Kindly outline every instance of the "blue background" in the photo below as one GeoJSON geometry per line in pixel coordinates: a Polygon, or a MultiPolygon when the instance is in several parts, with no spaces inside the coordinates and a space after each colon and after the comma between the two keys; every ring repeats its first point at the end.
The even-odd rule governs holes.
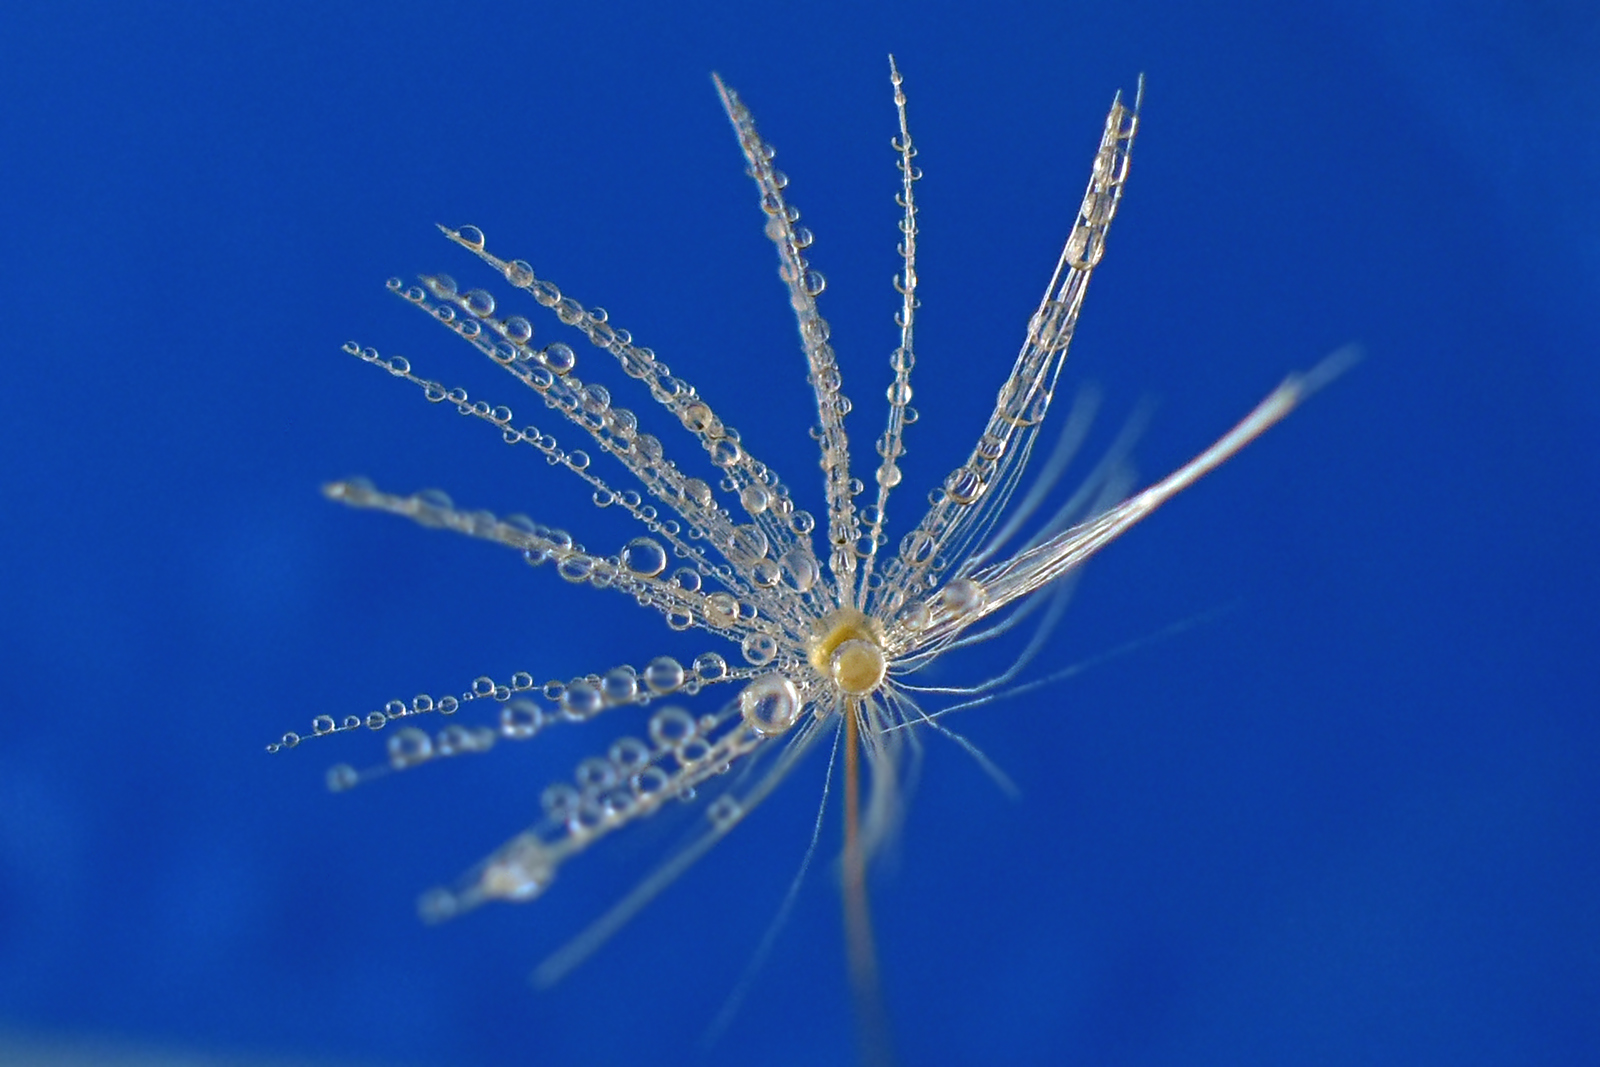
{"type": "MultiPolygon", "coordinates": [[[[1600,17],[1589,3],[1397,4],[893,5],[873,14],[827,5],[8,5],[0,20],[0,260],[6,268],[0,481],[0,1028],[25,1038],[289,1061],[454,1065],[686,1062],[775,910],[808,838],[823,767],[812,760],[757,814],[562,987],[534,995],[526,974],[679,840],[689,813],[634,830],[570,866],[546,899],[425,928],[413,904],[533,818],[540,788],[633,723],[604,722],[329,796],[326,765],[381,760],[381,737],[342,737],[269,759],[261,748],[284,730],[521,669],[556,678],[709,649],[614,596],[568,586],[501,550],[324,502],[320,482],[360,472],[399,492],[438,485],[466,506],[528,512],[608,551],[626,536],[576,482],[337,350],[347,338],[410,356],[422,372],[515,403],[509,381],[382,291],[385,277],[437,270],[506,291],[432,225],[469,223],[658,350],[821,512],[801,362],[752,189],[707,75],[719,70],[752,107],[811,226],[861,453],[879,430],[893,331],[896,208],[886,52],[902,62],[924,179],[917,399],[900,520],[973,441],[1059,251],[1113,90],[1149,76],[1130,189],[1090,295],[1067,375],[1106,391],[1101,446],[1143,397],[1159,401],[1138,457],[1153,478],[1210,442],[1289,372],[1354,339],[1365,363],[1092,564],[1036,675],[1225,606],[1231,610],[1048,689],[954,722],[1018,780],[1025,800],[1008,802],[963,754],[934,737],[898,855],[873,880],[889,1003],[905,1063],[1581,1063],[1600,1057],[1595,659],[1600,393],[1600,17]]],[[[854,1054],[828,823],[827,847],[747,1004],[709,1061],[818,1064],[854,1054]]],[[[981,679],[1018,647],[1003,641],[948,662],[948,681],[981,679]]],[[[579,366],[644,408],[615,367],[582,347],[579,366]]]]}

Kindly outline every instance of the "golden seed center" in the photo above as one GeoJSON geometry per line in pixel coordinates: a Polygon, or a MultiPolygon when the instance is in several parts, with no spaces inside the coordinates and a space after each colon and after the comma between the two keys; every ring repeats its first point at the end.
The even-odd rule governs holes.
{"type": "Polygon", "coordinates": [[[840,690],[851,695],[863,695],[879,688],[886,674],[887,661],[882,648],[881,627],[876,621],[856,609],[841,609],[828,617],[820,624],[809,651],[809,658],[813,666],[830,677],[840,690]]]}

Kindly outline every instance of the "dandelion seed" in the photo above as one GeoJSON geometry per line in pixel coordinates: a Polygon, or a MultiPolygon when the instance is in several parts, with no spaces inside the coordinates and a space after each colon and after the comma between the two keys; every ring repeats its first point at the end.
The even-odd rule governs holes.
{"type": "MultiPolygon", "coordinates": [[[[492,748],[624,708],[651,708],[640,737],[624,737],[542,792],[543,819],[506,843],[452,886],[425,894],[420,910],[430,921],[455,916],[490,900],[529,901],[548,890],[566,862],[619,829],[687,799],[720,774],[738,772],[706,809],[697,837],[535,973],[541,985],[559,979],[748,815],[812,748],[829,745],[841,766],[845,830],[842,873],[850,962],[870,1059],[887,1050],[865,881],[866,865],[896,829],[920,726],[950,736],[1005,782],[979,751],[940,722],[944,715],[1000,696],[1038,648],[1063,600],[1034,597],[1071,575],[1085,560],[1277,422],[1354,358],[1346,351],[1281,384],[1228,433],[1166,478],[1129,497],[1122,441],[1065,505],[1013,548],[1083,436],[1091,403],[1075,409],[1039,488],[1012,502],[1047,415],[1086,292],[1126,186],[1141,101],[1113,100],[1071,232],[979,440],[933,493],[929,509],[892,546],[887,532],[911,425],[917,281],[916,149],[908,129],[903,79],[891,60],[900,205],[899,342],[892,355],[886,426],[875,442],[870,504],[844,429],[849,403],[818,299],[827,283],[808,258],[813,243],[748,109],[720,77],[715,83],[757,191],[798,332],[817,412],[826,510],[822,523],[797,505],[786,485],[694,388],[600,309],[582,304],[520,259],[501,259],[476,226],[440,227],[445,235],[598,349],[597,378],[614,359],[627,382],[599,384],[567,343],[534,344],[535,324],[488,293],[440,274],[387,288],[498,364],[576,432],[582,450],[494,405],[419,374],[408,361],[350,341],[345,351],[496,429],[506,445],[528,448],[590,485],[596,506],[622,509],[641,529],[614,553],[592,551],[566,531],[523,516],[463,510],[437,490],[398,496],[356,479],[325,486],[329,498],[505,545],[570,582],[618,592],[663,616],[670,629],[707,631],[719,644],[686,664],[669,657],[561,680],[478,678],[462,694],[394,701],[366,716],[316,717],[310,737],[389,728],[386,761],[363,771],[341,763],[326,778],[336,792],[391,772],[492,748]],[[1000,634],[1049,600],[1038,635],[1010,671],[960,690],[916,686],[909,677],[950,650],[1000,634]],[[624,395],[665,408],[704,455],[643,432],[624,395]],[[414,723],[480,702],[498,706],[493,725],[454,722],[432,733],[414,723]],[[726,690],[716,710],[695,714],[667,700],[726,690]],[[936,693],[960,694],[959,704],[925,710],[919,700],[936,693]]],[[[295,748],[304,738],[288,732],[269,751],[295,748]]]]}

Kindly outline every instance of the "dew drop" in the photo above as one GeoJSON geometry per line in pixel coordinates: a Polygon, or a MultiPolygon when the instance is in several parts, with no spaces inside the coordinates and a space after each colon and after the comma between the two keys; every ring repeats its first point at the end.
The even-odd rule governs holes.
{"type": "Polygon", "coordinates": [[[737,823],[742,817],[744,813],[742,806],[735,798],[724,796],[716,799],[707,809],[707,818],[717,830],[727,830],[737,823]]]}
{"type": "Polygon", "coordinates": [[[571,347],[561,342],[556,342],[546,347],[541,354],[541,361],[545,367],[558,375],[564,375],[572,370],[576,362],[576,354],[571,347]]]}
{"type": "Polygon", "coordinates": [[[387,745],[390,764],[396,769],[403,769],[427,761],[434,754],[432,741],[425,732],[414,727],[407,727],[400,730],[390,737],[387,745]]]}
{"type": "Polygon", "coordinates": [[[505,270],[505,276],[512,285],[521,288],[527,288],[533,281],[535,276],[532,267],[526,261],[518,259],[507,264],[505,270]]]}
{"type": "Polygon", "coordinates": [[[692,664],[693,671],[704,681],[711,682],[720,680],[726,675],[727,669],[726,661],[720,654],[709,652],[701,654],[695,658],[692,664]]]}
{"type": "Polygon", "coordinates": [[[801,708],[800,698],[792,682],[782,674],[770,674],[754,680],[741,693],[739,699],[741,715],[749,726],[764,736],[771,736],[785,732],[797,721],[801,708]]]}
{"type": "Polygon", "coordinates": [[[580,762],[575,772],[575,780],[581,790],[588,794],[611,787],[617,780],[616,768],[609,760],[599,757],[591,757],[580,762]]]}
{"type": "Polygon", "coordinates": [[[560,698],[561,707],[567,714],[586,720],[601,711],[604,705],[603,697],[598,687],[584,679],[576,679],[567,686],[560,698]]]}
{"type": "Polygon", "coordinates": [[[770,543],[765,534],[756,524],[746,524],[735,527],[725,548],[725,555],[736,565],[748,567],[766,555],[770,543]]]}
{"type": "Polygon", "coordinates": [[[547,787],[542,793],[540,799],[541,807],[548,816],[557,821],[565,822],[577,808],[581,801],[581,796],[575,788],[565,783],[558,782],[547,787]]]}
{"type": "Polygon", "coordinates": [[[709,485],[701,479],[689,478],[683,482],[682,489],[684,497],[694,504],[702,508],[710,505],[713,499],[711,490],[709,485]]]}
{"type": "Polygon", "coordinates": [[[665,748],[671,748],[679,745],[696,735],[697,727],[694,717],[687,711],[681,708],[673,707],[663,709],[651,716],[648,725],[648,733],[654,743],[665,748]]]}
{"type": "Polygon", "coordinates": [[[987,599],[987,593],[982,585],[970,578],[959,578],[949,583],[941,592],[939,599],[944,608],[957,616],[972,614],[981,610],[987,599]]]}
{"type": "Polygon", "coordinates": [[[633,703],[638,693],[639,686],[637,675],[632,667],[624,666],[615,668],[606,673],[601,682],[601,692],[608,707],[633,703]]]}
{"type": "Polygon", "coordinates": [[[664,790],[670,782],[670,778],[665,771],[658,767],[647,767],[632,778],[630,783],[635,792],[642,797],[650,797],[664,790]]]}
{"type": "Polygon", "coordinates": [[[648,766],[651,752],[649,747],[637,738],[624,737],[613,744],[608,753],[611,763],[621,770],[623,774],[630,776],[648,766]]]}
{"type": "Polygon", "coordinates": [[[739,602],[734,596],[725,592],[718,592],[708,595],[706,602],[708,615],[713,623],[731,624],[739,617],[739,602]]]}
{"type": "Polygon", "coordinates": [[[544,846],[527,840],[519,840],[509,852],[486,865],[479,879],[479,889],[487,897],[515,902],[522,902],[538,897],[554,878],[554,862],[544,846]]]}
{"type": "Polygon", "coordinates": [[[674,751],[674,755],[681,765],[687,768],[701,763],[708,759],[712,752],[712,745],[702,736],[697,735],[683,741],[674,751]]]}
{"type": "Polygon", "coordinates": [[[944,489],[950,500],[957,504],[965,505],[973,503],[983,493],[985,486],[983,480],[977,471],[970,467],[962,467],[952,472],[944,481],[944,489]]]}
{"type": "Polygon", "coordinates": [[[457,230],[454,235],[459,242],[466,246],[475,250],[481,250],[485,245],[485,237],[481,229],[472,225],[464,225],[457,230]]]}
{"type": "Polygon", "coordinates": [[[500,715],[500,731],[505,737],[515,740],[525,740],[534,736],[543,725],[543,713],[541,708],[533,702],[525,699],[520,699],[511,702],[502,707],[500,715]]]}
{"type": "Polygon", "coordinates": [[[908,564],[921,565],[927,562],[932,556],[936,546],[934,538],[924,530],[918,529],[911,532],[901,541],[900,555],[908,564]]]}
{"type": "Polygon", "coordinates": [[[747,662],[757,666],[763,666],[771,662],[776,657],[778,646],[776,639],[769,635],[760,632],[748,634],[741,643],[741,650],[747,662]]]}
{"type": "Polygon", "coordinates": [[[529,320],[521,316],[513,316],[505,320],[504,329],[506,339],[516,344],[524,344],[533,337],[534,330],[529,320]]]}
{"type": "Polygon", "coordinates": [[[815,557],[801,545],[796,545],[785,552],[781,559],[785,580],[797,591],[802,593],[807,592],[813,587],[819,576],[819,568],[815,557]]]}
{"type": "Polygon", "coordinates": [[[665,570],[668,560],[666,552],[661,544],[649,537],[639,537],[627,543],[622,550],[620,557],[622,564],[630,572],[636,575],[654,578],[665,570]]]}
{"type": "Polygon", "coordinates": [[[573,555],[561,560],[558,566],[558,572],[564,580],[575,583],[587,582],[593,571],[593,558],[583,555],[573,555]]]}
{"type": "Polygon", "coordinates": [[[646,685],[652,692],[659,695],[674,692],[683,684],[684,670],[680,663],[672,657],[662,656],[651,661],[645,668],[643,677],[646,685]]]}
{"type": "Polygon", "coordinates": [[[767,510],[770,504],[771,497],[767,489],[760,485],[753,483],[744,487],[740,494],[740,501],[746,512],[752,515],[757,515],[767,510]]]}

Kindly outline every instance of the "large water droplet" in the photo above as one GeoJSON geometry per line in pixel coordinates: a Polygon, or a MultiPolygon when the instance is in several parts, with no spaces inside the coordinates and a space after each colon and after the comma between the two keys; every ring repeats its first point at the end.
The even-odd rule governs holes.
{"type": "Polygon", "coordinates": [[[744,689],[739,698],[741,715],[748,725],[764,736],[770,736],[786,732],[798,719],[801,708],[800,698],[792,682],[785,675],[771,674],[754,680],[744,689]]]}
{"type": "Polygon", "coordinates": [[[623,566],[636,575],[651,577],[659,575],[666,567],[668,560],[667,553],[661,544],[648,537],[639,537],[627,543],[624,547],[620,556],[623,566]]]}
{"type": "Polygon", "coordinates": [[[665,694],[675,691],[683,684],[684,670],[680,663],[667,655],[653,660],[646,666],[643,677],[646,685],[654,694],[665,694]]]}

